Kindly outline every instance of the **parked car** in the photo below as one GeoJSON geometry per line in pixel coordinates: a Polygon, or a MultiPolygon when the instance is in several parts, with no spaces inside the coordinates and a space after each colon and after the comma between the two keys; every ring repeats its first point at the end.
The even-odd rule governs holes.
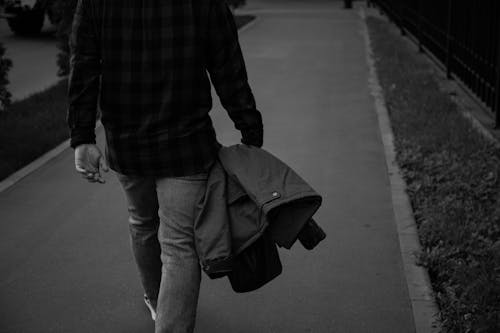
{"type": "Polygon", "coordinates": [[[5,19],[6,19],[11,30],[15,33],[21,35],[31,35],[40,33],[44,23],[45,17],[47,16],[50,23],[57,24],[61,19],[60,15],[55,9],[55,0],[4,0],[4,12],[0,16],[5,19]]]}

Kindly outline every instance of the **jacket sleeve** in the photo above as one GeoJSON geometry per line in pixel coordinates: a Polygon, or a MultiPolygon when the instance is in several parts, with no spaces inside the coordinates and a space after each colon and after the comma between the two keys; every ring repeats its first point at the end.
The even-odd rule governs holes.
{"type": "Polygon", "coordinates": [[[70,71],[68,93],[69,104],[67,120],[70,131],[70,145],[74,148],[80,144],[91,143],[95,143],[95,128],[100,78],[100,54],[99,43],[90,17],[91,9],[89,0],[78,0],[72,26],[72,31],[69,38],[70,56],[70,71]]]}
{"type": "Polygon", "coordinates": [[[223,106],[227,111],[236,128],[242,133],[242,143],[261,147],[263,142],[263,127],[261,114],[256,108],[255,100],[249,85],[245,65],[238,38],[237,30],[232,13],[224,0],[213,0],[211,4],[209,22],[208,52],[207,67],[213,84],[223,106]]]}

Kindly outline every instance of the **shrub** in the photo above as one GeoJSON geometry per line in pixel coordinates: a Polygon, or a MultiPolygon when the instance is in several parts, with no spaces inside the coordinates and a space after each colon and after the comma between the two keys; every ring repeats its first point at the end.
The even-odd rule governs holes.
{"type": "Polygon", "coordinates": [[[9,59],[5,58],[5,49],[0,42],[0,111],[4,111],[10,104],[10,99],[11,95],[7,89],[7,85],[9,82],[7,78],[9,69],[12,67],[12,63],[9,59]]]}
{"type": "Polygon", "coordinates": [[[19,35],[34,35],[39,34],[43,26],[44,18],[44,10],[42,6],[38,3],[31,7],[28,5],[20,5],[14,2],[14,5],[10,5],[5,8],[5,13],[14,15],[16,17],[7,19],[8,25],[12,31],[19,35]]]}

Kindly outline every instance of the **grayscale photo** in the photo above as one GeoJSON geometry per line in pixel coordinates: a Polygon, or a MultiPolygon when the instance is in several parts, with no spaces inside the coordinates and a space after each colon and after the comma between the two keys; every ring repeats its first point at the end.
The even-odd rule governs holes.
{"type": "Polygon", "coordinates": [[[500,0],[0,0],[0,299],[0,333],[500,333],[500,0]]]}

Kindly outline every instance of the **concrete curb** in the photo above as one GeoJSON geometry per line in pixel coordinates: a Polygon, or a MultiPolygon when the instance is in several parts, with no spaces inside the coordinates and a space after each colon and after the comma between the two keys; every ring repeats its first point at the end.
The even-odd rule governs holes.
{"type": "Polygon", "coordinates": [[[17,183],[18,182],[59,155],[67,149],[69,148],[69,140],[66,140],[53,149],[38,158],[21,169],[15,172],[2,181],[0,183],[0,193],[1,193],[17,183]]]}
{"type": "Polygon", "coordinates": [[[417,229],[409,198],[406,192],[406,184],[403,179],[401,171],[397,165],[393,134],[388,113],[385,103],[382,89],[378,81],[368,28],[366,24],[366,14],[364,8],[360,7],[359,11],[363,24],[361,32],[365,40],[366,45],[367,63],[370,72],[369,77],[369,87],[374,100],[381,135],[384,146],[387,167],[390,181],[394,215],[397,227],[403,264],[415,323],[416,333],[436,333],[441,331],[438,319],[439,312],[435,302],[432,289],[427,271],[422,267],[417,265],[415,255],[420,252],[421,248],[418,237],[417,229]]]}
{"type": "Polygon", "coordinates": [[[52,80],[48,80],[41,86],[36,90],[30,91],[31,92],[26,92],[23,94],[18,94],[12,93],[12,103],[19,102],[23,100],[31,97],[34,95],[42,93],[58,84],[67,78],[67,76],[63,77],[57,77],[57,76],[52,80]]]}
{"type": "MultiPolygon", "coordinates": [[[[247,30],[251,28],[256,24],[259,19],[257,16],[253,15],[254,17],[254,19],[250,21],[246,24],[238,29],[238,34],[241,34],[247,30]]],[[[240,15],[248,15],[242,11],[244,10],[241,10],[241,13],[238,9],[237,11],[236,9],[235,14],[240,15]]],[[[252,14],[247,14],[250,15],[252,14]]]]}

